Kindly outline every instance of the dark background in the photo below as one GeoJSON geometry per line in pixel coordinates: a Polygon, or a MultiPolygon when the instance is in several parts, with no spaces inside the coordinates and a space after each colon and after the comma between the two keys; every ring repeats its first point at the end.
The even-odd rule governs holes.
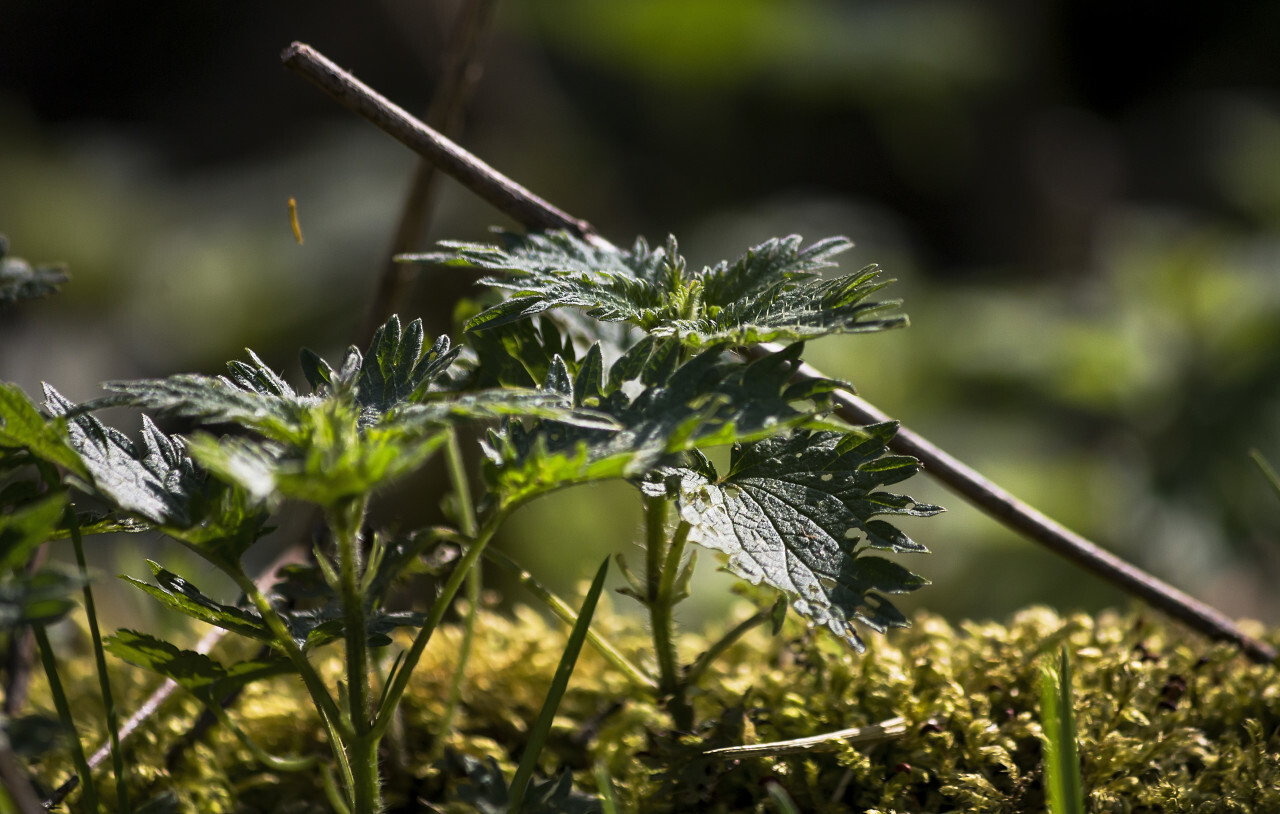
{"type": "MultiPolygon", "coordinates": [[[[1045,511],[1230,613],[1275,621],[1280,501],[1246,455],[1251,447],[1280,463],[1280,60],[1274,58],[1280,7],[1273,3],[783,2],[779,0],[502,1],[460,141],[507,174],[621,242],[675,233],[692,262],[711,263],[775,234],[847,234],[859,244],[844,265],[883,264],[914,323],[907,332],[825,341],[810,349],[817,365],[1045,511]]],[[[0,7],[0,227],[20,257],[68,261],[73,279],[61,296],[0,313],[0,376],[34,392],[47,379],[74,400],[92,397],[103,379],[193,371],[215,372],[248,345],[297,381],[296,349],[305,344],[332,358],[356,340],[416,157],[279,66],[278,53],[292,40],[306,41],[412,112],[427,108],[457,3],[80,3],[8,0],[0,7]],[[293,242],[285,203],[296,197],[306,244],[293,242]]],[[[954,510],[909,530],[937,553],[909,564],[935,582],[905,604],[960,615],[1001,615],[1033,601],[1086,610],[1126,601],[1085,574],[1021,541],[921,478],[909,491],[954,510]]],[[[626,488],[577,489],[529,509],[506,542],[537,575],[564,589],[634,535],[639,511],[626,488]]],[[[503,218],[448,181],[429,236],[475,239],[503,218]]],[[[435,499],[410,483],[379,509],[409,519],[430,515],[435,499]]],[[[442,314],[442,280],[426,276],[403,315],[442,314]]],[[[136,573],[140,555],[131,552],[102,567],[136,573]]],[[[708,611],[724,598],[723,581],[698,593],[708,611]]]]}

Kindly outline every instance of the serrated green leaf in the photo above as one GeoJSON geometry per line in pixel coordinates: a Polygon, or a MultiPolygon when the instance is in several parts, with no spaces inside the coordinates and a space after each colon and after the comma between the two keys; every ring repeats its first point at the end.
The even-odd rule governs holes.
{"type": "Polygon", "coordinates": [[[21,388],[14,384],[0,383],[0,447],[25,449],[34,457],[65,468],[83,478],[88,478],[88,472],[69,440],[63,419],[55,417],[51,419],[43,415],[21,388]]]}
{"type": "MultiPolygon", "coordinates": [[[[162,433],[147,415],[142,417],[141,445],[79,409],[46,384],[47,405],[59,417],[74,415],[66,425],[71,447],[77,452],[92,488],[118,511],[137,517],[181,541],[211,561],[224,564],[236,563],[247,548],[264,533],[267,511],[256,505],[246,490],[229,486],[197,470],[182,438],[162,433]]],[[[114,525],[127,522],[121,517],[114,525]]]]}
{"type": "Polygon", "coordinates": [[[256,681],[293,672],[294,668],[287,658],[266,658],[241,661],[227,666],[200,652],[181,649],[174,645],[150,635],[123,628],[104,640],[105,649],[125,661],[169,678],[207,704],[219,703],[226,695],[256,681]]]}
{"type": "Polygon", "coordinates": [[[153,585],[122,574],[122,579],[147,593],[169,608],[197,620],[261,641],[271,643],[274,638],[269,628],[256,613],[247,609],[219,603],[205,595],[195,586],[186,580],[152,561],[147,560],[158,585],[153,585]]]}
{"type": "Polygon", "coordinates": [[[569,484],[611,478],[635,478],[674,456],[701,447],[721,445],[768,436],[812,422],[825,405],[809,402],[795,407],[782,396],[798,362],[801,347],[797,345],[750,363],[741,363],[715,346],[680,364],[671,351],[680,348],[679,343],[646,341],[637,346],[643,349],[619,359],[609,373],[607,392],[592,391],[600,385],[601,372],[594,363],[580,367],[577,378],[571,381],[561,372],[548,379],[553,388],[586,400],[591,391],[591,410],[617,423],[612,429],[575,426],[559,420],[541,420],[528,425],[509,421],[500,432],[492,432],[484,445],[491,487],[505,499],[516,500],[569,484]],[[623,384],[637,380],[645,387],[632,399],[623,384]],[[585,374],[590,384],[578,383],[585,374]]]}
{"type": "Polygon", "coordinates": [[[665,482],[674,485],[681,519],[693,526],[688,540],[729,555],[729,570],[753,583],[763,582],[790,595],[797,612],[828,628],[861,652],[864,645],[851,624],[856,621],[878,631],[907,624],[904,616],[879,594],[912,591],[928,582],[890,560],[866,554],[867,548],[919,553],[927,550],[887,522],[871,519],[878,515],[932,516],[941,508],[916,502],[907,497],[880,492],[878,488],[901,479],[902,458],[882,455],[894,425],[876,425],[855,433],[797,431],[789,437],[768,438],[734,447],[728,475],[721,479],[709,478],[705,468],[667,470],[665,482]],[[896,462],[889,468],[880,464],[886,459],[896,462]]]}
{"type": "Polygon", "coordinates": [[[563,231],[524,235],[500,234],[500,245],[442,242],[440,251],[400,258],[506,272],[508,276],[483,278],[481,284],[511,292],[511,298],[475,316],[466,326],[467,331],[487,331],[558,308],[579,308],[598,321],[627,321],[654,335],[677,337],[686,345],[701,346],[723,342],[744,345],[775,341],[792,342],[838,333],[877,331],[907,324],[904,316],[884,313],[898,306],[898,301],[869,301],[868,297],[885,285],[875,265],[843,277],[823,281],[817,272],[835,265],[832,258],[852,245],[846,238],[827,238],[802,249],[800,236],[773,239],[751,249],[732,264],[725,262],[698,270],[689,269],[672,238],[664,248],[652,249],[640,238],[629,251],[605,248],[563,231]]]}
{"type": "Polygon", "coordinates": [[[69,280],[64,265],[43,265],[33,266],[25,260],[8,256],[9,246],[7,238],[0,234],[0,307],[20,300],[40,298],[57,292],[58,288],[69,280]]]}

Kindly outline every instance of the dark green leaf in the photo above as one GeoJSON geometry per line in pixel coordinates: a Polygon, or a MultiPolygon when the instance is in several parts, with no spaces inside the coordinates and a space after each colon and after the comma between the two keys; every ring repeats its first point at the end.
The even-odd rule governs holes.
{"type": "Polygon", "coordinates": [[[181,649],[172,644],[150,635],[123,628],[104,640],[105,649],[127,662],[158,673],[169,678],[207,704],[219,703],[226,695],[256,681],[292,672],[293,665],[283,657],[241,661],[226,666],[210,657],[199,652],[181,649]]]}
{"type": "Polygon", "coordinates": [[[58,416],[72,416],[66,425],[71,445],[78,454],[95,491],[121,512],[139,517],[190,546],[194,550],[214,562],[233,563],[264,531],[267,512],[254,505],[247,490],[230,487],[197,470],[182,439],[161,432],[145,414],[142,418],[142,445],[137,445],[125,435],[81,411],[46,384],[47,405],[58,416]]]}
{"type": "Polygon", "coordinates": [[[33,624],[50,625],[60,620],[76,606],[70,596],[84,585],[79,577],[52,570],[43,570],[33,575],[14,578],[0,579],[0,631],[6,631],[18,626],[33,624]]]}
{"type": "Polygon", "coordinates": [[[865,554],[868,548],[918,553],[927,550],[885,521],[871,519],[878,515],[930,516],[942,510],[936,506],[917,503],[908,497],[877,491],[881,486],[901,480],[906,470],[919,471],[918,461],[882,454],[896,425],[882,424],[851,433],[797,431],[789,437],[774,437],[734,447],[729,474],[722,479],[709,478],[705,468],[669,470],[666,483],[673,484],[671,472],[677,476],[676,492],[681,519],[693,525],[689,540],[728,554],[730,570],[753,583],[763,582],[792,596],[795,610],[830,629],[860,651],[864,646],[851,624],[856,621],[878,631],[907,624],[903,615],[879,594],[912,591],[928,582],[887,559],[865,554]]]}
{"type": "Polygon", "coordinates": [[[652,249],[640,238],[629,251],[604,248],[563,231],[525,235],[500,234],[500,244],[442,243],[441,251],[402,259],[468,266],[504,272],[509,276],[484,278],[480,283],[511,292],[511,298],[481,313],[467,324],[467,331],[489,330],[554,309],[569,307],[585,309],[588,316],[601,321],[627,321],[656,336],[677,336],[683,343],[698,346],[723,342],[742,345],[773,341],[790,342],[838,333],[875,331],[905,325],[905,316],[883,314],[899,304],[895,301],[868,301],[868,297],[887,284],[873,265],[849,276],[824,281],[817,272],[835,265],[832,258],[853,245],[843,238],[829,238],[803,248],[799,236],[773,239],[755,247],[731,264],[725,262],[698,270],[689,269],[672,238],[664,248],[652,249]]]}
{"type": "Polygon", "coordinates": [[[158,585],[152,585],[127,576],[121,578],[143,590],[168,607],[192,618],[260,641],[271,642],[274,638],[269,628],[256,613],[244,608],[221,604],[205,595],[189,582],[152,561],[147,560],[158,585]]]}
{"type": "Polygon", "coordinates": [[[615,421],[615,428],[575,426],[559,420],[543,420],[527,425],[509,421],[500,432],[491,433],[485,445],[491,485],[507,499],[517,499],[568,484],[608,478],[637,477],[675,455],[703,446],[721,445],[775,434],[813,421],[826,406],[806,399],[804,405],[794,406],[783,397],[802,350],[799,344],[751,363],[743,363],[725,354],[721,348],[709,348],[681,365],[671,351],[680,349],[677,342],[647,340],[615,363],[608,377],[607,392],[599,392],[600,370],[589,352],[574,381],[567,381],[560,372],[548,382],[576,398],[591,399],[591,410],[615,421]],[[627,395],[625,383],[638,379],[644,387],[633,398],[627,395]]]}

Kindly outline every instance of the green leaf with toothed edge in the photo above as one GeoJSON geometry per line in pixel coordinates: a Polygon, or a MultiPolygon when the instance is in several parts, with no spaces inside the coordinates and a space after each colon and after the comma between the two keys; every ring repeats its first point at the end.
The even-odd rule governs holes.
{"type": "Polygon", "coordinates": [[[839,333],[876,331],[906,325],[906,317],[889,313],[899,302],[867,299],[886,284],[874,265],[853,274],[824,281],[817,272],[835,265],[833,257],[853,245],[845,238],[827,238],[804,248],[799,235],[772,239],[749,250],[732,264],[725,262],[698,270],[688,266],[672,237],[663,248],[652,249],[640,238],[629,251],[598,245],[565,232],[523,234],[499,233],[499,245],[446,242],[434,253],[403,256],[399,259],[466,266],[504,272],[507,276],[485,277],[480,284],[511,292],[510,298],[482,312],[467,323],[467,331],[484,331],[559,308],[582,308],[590,318],[605,322],[627,321],[655,336],[672,336],[693,347],[723,342],[745,345],[767,342],[793,342],[839,333]]]}
{"type": "Polygon", "coordinates": [[[939,507],[915,502],[909,497],[879,490],[919,472],[919,463],[911,458],[884,454],[897,425],[889,422],[845,433],[798,431],[787,437],[773,437],[733,447],[729,473],[720,479],[709,461],[700,458],[694,467],[662,469],[643,487],[648,493],[676,497],[680,518],[692,526],[689,541],[727,554],[729,570],[752,583],[765,583],[791,596],[794,610],[829,629],[860,652],[864,645],[853,627],[854,621],[877,631],[908,624],[904,616],[881,595],[910,592],[928,582],[889,559],[867,554],[869,548],[901,553],[924,553],[927,549],[878,516],[930,516],[942,511],[939,507]]]}
{"type": "Polygon", "coordinates": [[[256,681],[293,672],[295,668],[287,658],[263,658],[241,661],[226,665],[202,653],[183,649],[150,635],[127,629],[122,629],[104,639],[104,649],[125,661],[169,678],[207,704],[219,703],[228,694],[256,681]]]}
{"type": "Polygon", "coordinates": [[[635,478],[688,450],[765,437],[802,425],[825,425],[819,417],[826,409],[822,396],[840,386],[835,382],[803,389],[801,399],[793,399],[790,378],[799,362],[800,344],[746,364],[726,354],[723,347],[712,347],[681,364],[678,341],[647,338],[617,361],[606,376],[597,346],[587,352],[573,373],[562,359],[550,368],[542,389],[572,398],[575,407],[586,407],[616,422],[616,428],[575,427],[550,418],[526,424],[508,421],[499,431],[491,431],[484,446],[489,465],[486,471],[492,489],[504,499],[515,500],[574,483],[613,478],[635,478]]]}

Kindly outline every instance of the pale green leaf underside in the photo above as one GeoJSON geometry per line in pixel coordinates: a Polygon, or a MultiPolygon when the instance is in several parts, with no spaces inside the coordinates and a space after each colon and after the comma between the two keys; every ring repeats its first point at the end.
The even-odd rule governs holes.
{"type": "Polygon", "coordinates": [[[6,238],[0,234],[0,306],[22,300],[43,297],[56,292],[68,278],[64,267],[56,265],[43,265],[33,266],[25,260],[8,256],[9,245],[6,238]]]}
{"type": "Polygon", "coordinates": [[[920,469],[915,459],[885,455],[885,444],[897,425],[875,425],[851,434],[799,431],[786,438],[776,437],[734,447],[729,475],[719,480],[706,461],[699,469],[673,470],[680,517],[692,526],[689,540],[728,555],[730,571],[753,583],[765,583],[792,596],[795,610],[826,627],[861,652],[863,644],[852,624],[857,622],[877,631],[907,625],[904,615],[880,595],[908,592],[928,583],[894,562],[865,552],[869,549],[923,553],[926,549],[885,521],[872,519],[879,515],[929,516],[942,509],[877,489],[904,479],[920,469]]]}
{"type": "Polygon", "coordinates": [[[524,235],[500,233],[500,245],[442,242],[440,251],[401,258],[502,271],[508,276],[483,278],[480,283],[511,292],[509,299],[481,313],[467,324],[467,330],[483,330],[559,308],[583,308],[591,318],[603,321],[628,321],[655,336],[675,336],[693,346],[722,342],[745,345],[767,342],[794,342],[837,333],[876,331],[906,325],[905,316],[884,313],[898,306],[898,301],[872,301],[867,298],[888,283],[879,279],[879,268],[870,265],[855,274],[824,281],[817,272],[835,265],[832,258],[852,245],[846,238],[829,238],[802,248],[800,236],[776,238],[754,247],[731,264],[724,262],[697,270],[689,269],[672,238],[664,248],[652,249],[640,238],[630,250],[604,249],[563,231],[524,235]]]}

